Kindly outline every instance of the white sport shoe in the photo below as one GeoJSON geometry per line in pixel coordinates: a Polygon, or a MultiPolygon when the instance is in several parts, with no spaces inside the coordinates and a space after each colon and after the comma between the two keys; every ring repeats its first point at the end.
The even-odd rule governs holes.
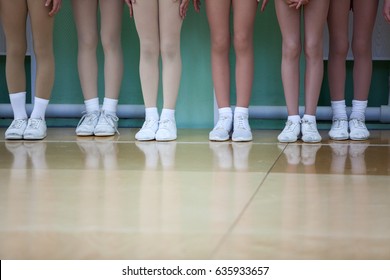
{"type": "Polygon", "coordinates": [[[97,136],[111,136],[118,132],[119,135],[118,126],[118,121],[119,121],[118,117],[114,114],[109,113],[105,111],[101,111],[97,124],[94,130],[94,135],[97,136]]]}
{"type": "Polygon", "coordinates": [[[89,113],[85,113],[80,120],[76,129],[76,134],[79,136],[90,136],[94,135],[94,131],[99,119],[100,113],[101,112],[97,110],[89,113]]]}
{"type": "Polygon", "coordinates": [[[231,131],[233,126],[233,121],[231,117],[225,116],[221,116],[220,115],[217,123],[213,129],[209,134],[209,140],[214,141],[225,141],[229,140],[231,131]]]}
{"type": "Polygon", "coordinates": [[[158,141],[172,141],[177,139],[177,130],[175,121],[170,119],[164,119],[159,121],[159,127],[156,133],[155,139],[158,141]]]}
{"type": "Polygon", "coordinates": [[[5,133],[5,139],[10,140],[18,140],[23,139],[23,135],[25,130],[27,126],[27,119],[14,119],[11,124],[8,128],[5,133]]]}
{"type": "Polygon", "coordinates": [[[156,136],[156,133],[158,129],[158,125],[159,121],[157,119],[153,119],[149,118],[151,119],[145,119],[145,121],[143,124],[142,128],[137,132],[135,136],[136,140],[141,141],[146,141],[155,140],[156,136]]]}
{"type": "Polygon", "coordinates": [[[353,140],[366,140],[369,138],[370,134],[363,120],[356,119],[352,119],[349,121],[350,135],[350,139],[353,140]]]}
{"type": "Polygon", "coordinates": [[[239,114],[234,116],[234,125],[232,137],[232,141],[237,142],[245,142],[252,141],[253,138],[252,135],[248,120],[248,116],[246,115],[239,114]]]}
{"type": "Polygon", "coordinates": [[[277,138],[279,142],[284,143],[289,143],[296,142],[298,139],[299,134],[300,136],[300,122],[293,122],[289,120],[288,120],[285,125],[285,127],[281,133],[279,134],[277,138]]]}
{"type": "Polygon", "coordinates": [[[40,140],[45,138],[47,134],[47,128],[45,120],[39,118],[35,119],[30,118],[27,123],[27,127],[24,132],[23,137],[24,139],[31,140],[40,140]]]}
{"type": "Polygon", "coordinates": [[[348,120],[344,119],[333,119],[331,129],[328,134],[329,134],[329,137],[334,140],[346,140],[349,138],[348,127],[348,120]]]}
{"type": "Polygon", "coordinates": [[[302,135],[302,141],[309,143],[317,143],[321,141],[322,139],[317,129],[317,127],[316,122],[311,122],[307,120],[303,119],[302,120],[302,129],[301,127],[302,135]]]}

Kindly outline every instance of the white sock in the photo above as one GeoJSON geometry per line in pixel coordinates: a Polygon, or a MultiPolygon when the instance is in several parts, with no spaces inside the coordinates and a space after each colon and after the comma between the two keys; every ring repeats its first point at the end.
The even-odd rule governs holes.
{"type": "Polygon", "coordinates": [[[12,109],[13,109],[14,119],[27,119],[26,104],[26,92],[18,92],[20,93],[15,93],[9,94],[10,101],[12,109]]]}
{"type": "Polygon", "coordinates": [[[365,121],[365,114],[367,106],[368,101],[364,101],[354,100],[352,102],[352,112],[350,116],[350,119],[358,119],[364,121],[365,121]]]}
{"type": "Polygon", "coordinates": [[[304,119],[308,121],[309,122],[314,122],[315,124],[316,120],[316,117],[317,116],[304,114],[303,118],[301,119],[304,119]]]}
{"type": "Polygon", "coordinates": [[[45,120],[45,114],[49,101],[48,99],[44,99],[37,97],[35,97],[34,100],[34,105],[33,110],[31,114],[30,118],[35,119],[39,119],[45,120]]]}
{"type": "Polygon", "coordinates": [[[148,119],[159,120],[159,116],[157,107],[149,107],[151,108],[146,108],[145,111],[145,119],[148,119]]]}
{"type": "Polygon", "coordinates": [[[175,120],[175,110],[171,109],[163,109],[161,115],[160,119],[166,119],[175,120]]]}
{"type": "Polygon", "coordinates": [[[341,100],[339,101],[331,101],[331,106],[333,114],[333,119],[339,119],[346,120],[348,119],[346,109],[346,105],[345,100],[341,100]]]}
{"type": "Polygon", "coordinates": [[[223,108],[219,108],[218,110],[219,116],[226,116],[231,118],[233,117],[233,113],[231,107],[225,107],[223,108]]]}
{"type": "Polygon", "coordinates": [[[86,112],[89,113],[96,111],[99,111],[99,98],[96,97],[96,98],[89,99],[84,101],[85,106],[86,108],[86,112]]]}
{"type": "Polygon", "coordinates": [[[102,111],[110,112],[111,113],[116,114],[117,110],[118,99],[116,99],[104,98],[102,109],[102,111]]]}
{"type": "Polygon", "coordinates": [[[236,107],[234,113],[236,115],[241,115],[248,116],[249,114],[249,109],[245,107],[236,107]]]}
{"type": "Polygon", "coordinates": [[[292,122],[295,123],[299,123],[301,121],[301,117],[298,115],[291,115],[290,117],[289,115],[287,120],[292,122]]]}

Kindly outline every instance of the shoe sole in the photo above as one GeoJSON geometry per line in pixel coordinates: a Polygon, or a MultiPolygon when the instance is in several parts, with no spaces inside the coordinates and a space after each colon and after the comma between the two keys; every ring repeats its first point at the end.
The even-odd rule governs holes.
{"type": "Polygon", "coordinates": [[[7,136],[6,135],[5,140],[22,140],[23,138],[23,136],[16,135],[14,136],[10,135],[12,136],[7,136]]]}
{"type": "Polygon", "coordinates": [[[333,137],[329,136],[330,138],[330,139],[338,141],[348,140],[350,138],[348,137],[333,137]]]}
{"type": "Polygon", "coordinates": [[[350,137],[350,140],[357,141],[364,141],[369,139],[369,136],[365,138],[360,138],[350,137]]]}
{"type": "Polygon", "coordinates": [[[154,140],[161,142],[166,142],[173,141],[177,139],[177,137],[175,138],[157,138],[154,140]]]}
{"type": "Polygon", "coordinates": [[[105,136],[113,136],[116,134],[114,133],[95,133],[94,135],[99,137],[100,136],[104,137],[105,136]]]}
{"type": "Polygon", "coordinates": [[[44,140],[42,139],[46,138],[47,135],[45,135],[40,137],[28,136],[24,136],[24,140],[44,140]]]}
{"type": "Polygon", "coordinates": [[[249,142],[253,140],[253,138],[232,138],[232,141],[235,142],[249,142]]]}

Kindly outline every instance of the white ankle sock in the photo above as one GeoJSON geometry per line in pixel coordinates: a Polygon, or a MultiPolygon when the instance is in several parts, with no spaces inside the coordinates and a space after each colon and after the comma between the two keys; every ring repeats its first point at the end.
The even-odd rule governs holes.
{"type": "Polygon", "coordinates": [[[159,120],[159,116],[157,107],[149,107],[151,108],[146,108],[145,111],[145,119],[148,119],[159,120]]]}
{"type": "Polygon", "coordinates": [[[249,109],[245,107],[236,107],[234,113],[234,115],[243,115],[248,116],[249,114],[249,109]]]}
{"type": "Polygon", "coordinates": [[[232,107],[222,107],[224,108],[219,108],[218,110],[219,116],[226,116],[232,118],[233,116],[233,112],[231,108],[232,107]]]}
{"type": "Polygon", "coordinates": [[[99,111],[99,98],[96,97],[96,98],[89,99],[84,101],[85,106],[86,108],[86,112],[89,113],[96,111],[99,111]]]}
{"type": "Polygon", "coordinates": [[[364,101],[354,100],[352,102],[352,112],[350,116],[350,119],[358,119],[364,121],[365,121],[365,114],[367,106],[368,101],[364,101]]]}
{"type": "Polygon", "coordinates": [[[116,114],[117,111],[118,99],[104,98],[102,109],[102,111],[104,111],[116,114]]]}
{"type": "Polygon", "coordinates": [[[348,119],[346,109],[346,105],[345,100],[341,100],[339,101],[331,101],[331,106],[333,115],[333,119],[341,119],[346,120],[348,119]]]}
{"type": "Polygon", "coordinates": [[[304,114],[303,118],[301,119],[304,119],[310,122],[316,122],[316,116],[312,115],[310,115],[304,114]]]}
{"type": "Polygon", "coordinates": [[[161,115],[160,119],[166,119],[175,120],[175,110],[171,109],[163,109],[161,115]]]}
{"type": "Polygon", "coordinates": [[[47,107],[49,103],[49,101],[50,100],[37,97],[35,97],[34,100],[34,105],[33,110],[31,114],[30,118],[34,119],[38,119],[39,118],[43,120],[45,119],[45,114],[47,107]]]}
{"type": "Polygon", "coordinates": [[[15,93],[9,94],[10,101],[12,109],[13,109],[14,119],[27,119],[26,104],[26,92],[18,92],[20,93],[15,93]]]}
{"type": "Polygon", "coordinates": [[[292,122],[295,123],[299,123],[301,121],[301,117],[298,115],[291,115],[290,117],[289,115],[287,120],[292,122]]]}

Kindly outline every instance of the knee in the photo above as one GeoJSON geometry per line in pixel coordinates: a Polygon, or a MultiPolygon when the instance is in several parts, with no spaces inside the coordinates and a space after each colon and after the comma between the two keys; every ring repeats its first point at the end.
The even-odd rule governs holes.
{"type": "Polygon", "coordinates": [[[227,36],[215,36],[215,37],[211,39],[211,44],[212,52],[215,53],[224,54],[228,52],[229,52],[230,46],[230,38],[227,36]]]}
{"type": "Polygon", "coordinates": [[[120,49],[121,45],[121,40],[120,35],[113,33],[103,33],[102,31],[101,35],[101,39],[103,48],[105,52],[113,50],[117,50],[120,49]]]}
{"type": "Polygon", "coordinates": [[[160,47],[162,59],[167,60],[172,60],[179,55],[180,55],[180,41],[168,40],[164,40],[160,42],[160,47]]]}
{"type": "Polygon", "coordinates": [[[301,53],[301,47],[302,49],[300,42],[290,41],[284,41],[283,44],[283,58],[286,59],[293,60],[298,59],[301,53]]]}
{"type": "Polygon", "coordinates": [[[12,44],[8,43],[7,46],[7,57],[11,57],[16,58],[14,59],[20,58],[24,59],[25,56],[27,51],[27,47],[24,43],[24,45],[18,44],[12,44]]]}
{"type": "Polygon", "coordinates": [[[142,41],[140,44],[140,50],[142,59],[148,61],[154,61],[158,60],[160,49],[159,51],[159,46],[156,42],[152,41],[142,41]]]}
{"type": "Polygon", "coordinates": [[[372,55],[372,42],[369,40],[359,40],[355,39],[352,43],[352,51],[355,58],[362,57],[371,57],[372,55]]]}
{"type": "Polygon", "coordinates": [[[329,48],[330,46],[329,53],[330,51],[330,56],[337,57],[341,57],[344,59],[346,58],[349,48],[349,42],[347,41],[342,41],[340,40],[336,42],[331,42],[329,48]]]}
{"type": "Polygon", "coordinates": [[[97,34],[91,33],[88,34],[78,38],[78,41],[79,51],[84,51],[82,50],[89,51],[95,51],[97,47],[98,42],[98,38],[97,34]]]}
{"type": "Polygon", "coordinates": [[[236,53],[239,53],[246,52],[252,48],[253,48],[253,38],[250,34],[246,33],[238,33],[234,35],[234,48],[236,53]]]}
{"type": "Polygon", "coordinates": [[[322,42],[309,42],[311,41],[305,43],[305,45],[304,50],[306,59],[323,59],[323,47],[322,42]]]}

